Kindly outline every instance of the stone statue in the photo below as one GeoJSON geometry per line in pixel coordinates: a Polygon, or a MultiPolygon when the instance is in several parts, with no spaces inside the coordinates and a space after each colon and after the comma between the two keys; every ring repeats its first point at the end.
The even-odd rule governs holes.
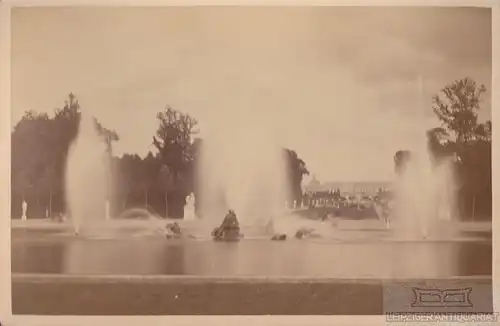
{"type": "Polygon", "coordinates": [[[296,231],[295,237],[296,239],[313,238],[320,238],[321,236],[319,234],[315,233],[315,229],[303,227],[296,231]]]}
{"type": "Polygon", "coordinates": [[[168,223],[166,226],[165,235],[167,239],[176,239],[181,237],[182,236],[182,232],[180,227],[178,223],[176,222],[172,223],[168,223]]]}
{"type": "Polygon", "coordinates": [[[24,221],[27,220],[27,202],[24,200],[23,199],[22,206],[22,215],[21,219],[24,221]]]}
{"type": "Polygon", "coordinates": [[[241,237],[239,223],[236,215],[233,210],[229,210],[224,219],[221,225],[213,230],[212,236],[215,240],[236,241],[240,239],[241,237]]]}
{"type": "Polygon", "coordinates": [[[286,234],[276,234],[271,237],[271,240],[276,241],[285,241],[287,238],[286,234]]]}
{"type": "Polygon", "coordinates": [[[185,207],[184,208],[184,220],[194,220],[196,219],[195,204],[195,198],[193,193],[191,193],[187,198],[185,207]]]}

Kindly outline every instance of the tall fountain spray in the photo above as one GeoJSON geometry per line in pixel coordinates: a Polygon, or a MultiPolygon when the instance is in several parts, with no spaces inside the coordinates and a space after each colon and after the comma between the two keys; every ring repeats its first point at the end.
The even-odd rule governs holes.
{"type": "Polygon", "coordinates": [[[263,225],[273,218],[278,217],[284,213],[284,205],[289,189],[286,176],[286,163],[282,148],[275,139],[271,128],[267,128],[262,121],[252,122],[252,118],[234,119],[226,122],[223,128],[208,128],[201,155],[201,163],[198,168],[201,178],[201,198],[204,220],[211,220],[213,224],[220,223],[229,208],[235,211],[242,227],[248,226],[263,225]]]}
{"type": "MultiPolygon", "coordinates": [[[[454,214],[455,208],[455,185],[453,171],[453,163],[451,159],[445,159],[438,162],[433,157],[429,149],[425,130],[423,131],[418,143],[415,147],[410,149],[410,156],[401,172],[397,176],[394,183],[395,203],[392,226],[397,237],[421,239],[430,236],[441,236],[444,228],[439,228],[442,220],[450,220],[454,214]]],[[[419,94],[421,101],[423,98],[423,80],[419,77],[419,94]]],[[[422,100],[421,107],[423,112],[423,104],[422,100]]]]}
{"type": "Polygon", "coordinates": [[[81,116],[77,135],[69,150],[66,167],[65,180],[66,185],[65,190],[66,207],[71,218],[75,233],[79,234],[86,233],[93,233],[101,229],[106,218],[107,210],[107,190],[105,180],[109,180],[108,176],[109,158],[106,152],[106,148],[104,143],[97,133],[93,117],[87,114],[81,113],[81,116]]]}

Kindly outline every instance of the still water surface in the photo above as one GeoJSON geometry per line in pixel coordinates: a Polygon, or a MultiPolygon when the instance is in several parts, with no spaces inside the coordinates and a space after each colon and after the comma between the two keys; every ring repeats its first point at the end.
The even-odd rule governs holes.
{"type": "Polygon", "coordinates": [[[276,242],[264,239],[228,243],[189,239],[168,241],[160,237],[101,239],[84,239],[54,236],[45,231],[37,232],[12,232],[12,273],[126,275],[186,275],[219,276],[317,277],[328,278],[435,278],[457,276],[483,276],[492,274],[492,245],[490,239],[471,241],[442,241],[414,242],[365,240],[361,241],[295,240],[276,242]]]}

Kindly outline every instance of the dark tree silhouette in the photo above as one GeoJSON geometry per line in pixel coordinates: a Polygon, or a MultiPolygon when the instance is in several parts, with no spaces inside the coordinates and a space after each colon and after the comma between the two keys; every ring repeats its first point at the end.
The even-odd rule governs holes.
{"type": "Polygon", "coordinates": [[[397,151],[394,157],[395,169],[396,173],[399,174],[403,173],[408,163],[411,158],[411,152],[407,150],[400,150],[398,151],[397,151]]]}
{"type": "Polygon", "coordinates": [[[445,157],[453,155],[457,158],[456,165],[460,187],[459,201],[461,205],[460,210],[464,218],[491,218],[492,211],[491,202],[492,198],[491,163],[491,135],[492,125],[490,120],[479,124],[478,113],[481,109],[482,95],[487,91],[483,84],[479,86],[469,77],[455,81],[441,90],[441,96],[437,95],[433,97],[434,103],[433,108],[435,113],[442,125],[441,135],[445,135],[447,139],[438,144],[434,143],[431,149],[434,155],[438,157],[445,157]]]}
{"type": "Polygon", "coordinates": [[[441,96],[437,95],[433,96],[433,108],[434,112],[443,125],[449,132],[454,134],[456,143],[462,144],[472,140],[476,139],[476,133],[478,125],[478,116],[477,112],[480,110],[481,96],[487,91],[484,85],[477,86],[475,81],[467,77],[456,81],[444,87],[441,91],[441,96]]]}
{"type": "Polygon", "coordinates": [[[186,197],[189,191],[187,183],[191,169],[193,159],[192,144],[192,136],[197,133],[196,127],[198,123],[196,119],[187,114],[181,112],[169,107],[158,113],[157,117],[159,124],[155,137],[153,137],[153,144],[158,151],[160,157],[163,164],[161,176],[164,183],[165,201],[165,207],[166,215],[173,217],[183,217],[183,211],[186,197]]]}
{"type": "MultiPolygon", "coordinates": [[[[111,215],[119,215],[129,208],[143,207],[152,212],[173,217],[182,217],[186,196],[191,192],[195,192],[195,208],[200,214],[199,199],[201,195],[198,186],[202,181],[197,169],[204,140],[198,138],[193,140],[192,136],[196,134],[197,120],[189,115],[168,107],[156,115],[159,123],[153,143],[157,153],[150,152],[143,158],[134,153],[125,154],[120,157],[113,156],[112,144],[120,139],[116,132],[103,126],[100,122],[94,119],[96,131],[106,145],[107,152],[110,157],[110,171],[108,183],[114,185],[114,193],[108,193],[111,202],[111,215]]],[[[81,113],[80,105],[75,95],[71,93],[62,108],[56,109],[53,116],[32,111],[28,111],[12,130],[12,217],[21,217],[21,203],[24,198],[28,203],[28,218],[43,217],[47,209],[50,215],[65,212],[64,189],[64,174],[69,148],[77,135],[81,113]]],[[[293,190],[290,199],[300,200],[302,196],[301,184],[303,176],[309,173],[303,160],[292,149],[283,149],[286,156],[288,178],[293,190]]]]}
{"type": "Polygon", "coordinates": [[[300,204],[302,200],[303,195],[301,186],[304,175],[309,175],[309,172],[304,161],[302,160],[294,150],[288,149],[284,149],[284,153],[287,166],[287,175],[289,184],[291,191],[289,202],[291,205],[295,201],[300,204]]]}
{"type": "MultiPolygon", "coordinates": [[[[442,125],[431,129],[427,132],[428,146],[435,165],[446,159],[453,159],[453,166],[459,191],[458,196],[459,212],[463,219],[491,219],[492,209],[491,150],[491,138],[492,124],[490,120],[479,124],[478,113],[481,108],[482,96],[486,91],[484,85],[479,86],[471,78],[467,77],[456,81],[444,87],[439,94],[433,97],[433,110],[442,125]]],[[[401,172],[408,157],[406,151],[398,151],[395,156],[396,171],[401,172]]]]}
{"type": "MultiPolygon", "coordinates": [[[[53,118],[45,113],[38,113],[29,110],[15,126],[11,134],[12,150],[12,169],[11,173],[12,191],[12,216],[21,216],[21,203],[24,198],[28,203],[28,215],[39,217],[45,216],[45,211],[48,210],[50,214],[65,211],[64,196],[64,173],[69,148],[77,134],[81,114],[80,107],[75,95],[70,93],[63,108],[55,110],[53,118]]],[[[109,140],[109,149],[111,153],[111,143],[118,140],[118,136],[115,132],[101,126],[99,122],[95,120],[96,130],[102,137],[109,140]]]]}

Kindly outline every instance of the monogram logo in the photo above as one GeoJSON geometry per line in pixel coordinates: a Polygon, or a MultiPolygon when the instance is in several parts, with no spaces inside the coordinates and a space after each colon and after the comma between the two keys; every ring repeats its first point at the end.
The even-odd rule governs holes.
{"type": "Polygon", "coordinates": [[[412,288],[415,297],[414,302],[410,305],[413,307],[474,307],[470,299],[470,295],[472,291],[472,288],[454,289],[447,289],[443,290],[439,289],[430,289],[412,288]]]}

